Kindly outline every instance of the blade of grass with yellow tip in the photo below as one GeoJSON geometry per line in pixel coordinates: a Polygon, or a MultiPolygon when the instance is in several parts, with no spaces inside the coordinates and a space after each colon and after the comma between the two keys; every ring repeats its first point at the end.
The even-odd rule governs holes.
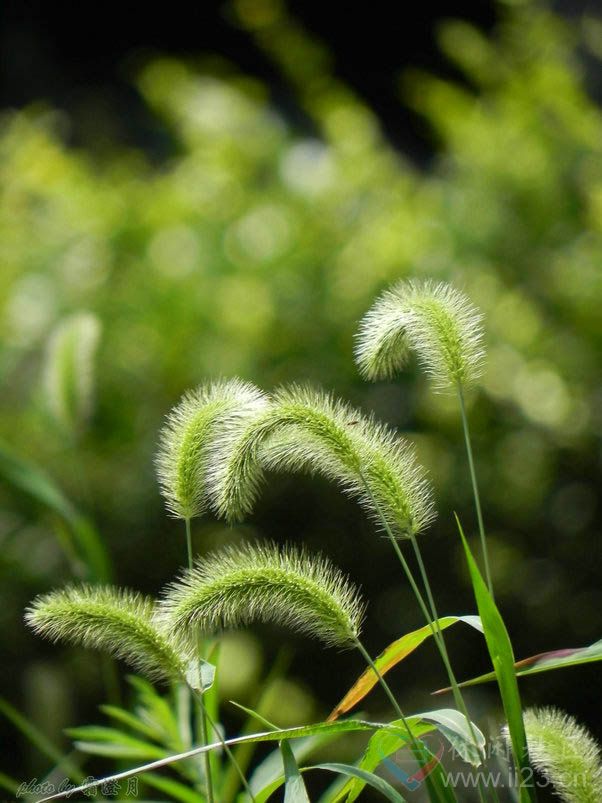
{"type": "MultiPolygon", "coordinates": [[[[374,661],[376,667],[382,676],[412,653],[416,649],[428,638],[433,635],[433,628],[428,625],[406,634],[389,645],[374,661]]],[[[330,714],[327,721],[333,721],[356,706],[372,689],[378,681],[373,669],[369,668],[362,674],[343,698],[330,714]]],[[[482,632],[482,626],[478,616],[469,615],[465,616],[445,616],[437,620],[439,629],[443,630],[458,622],[463,622],[482,632]]]]}

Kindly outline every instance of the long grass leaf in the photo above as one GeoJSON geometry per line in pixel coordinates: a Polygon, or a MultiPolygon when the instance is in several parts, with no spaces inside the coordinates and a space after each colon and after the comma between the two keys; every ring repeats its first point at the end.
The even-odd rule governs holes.
{"type": "Polygon", "coordinates": [[[82,781],[84,776],[75,765],[70,762],[65,762],[65,758],[62,753],[45,735],[41,730],[4,699],[0,697],[0,714],[4,716],[32,745],[54,763],[63,765],[70,778],[78,782],[82,781]]]}
{"type": "Polygon", "coordinates": [[[304,771],[319,769],[337,773],[348,776],[359,778],[366,784],[371,786],[382,794],[385,798],[393,803],[406,803],[406,799],[398,792],[386,781],[373,773],[354,766],[340,763],[326,763],[312,766],[304,769],[304,771]]]}
{"type": "MultiPolygon", "coordinates": [[[[384,676],[387,672],[403,660],[422,644],[426,639],[433,635],[433,628],[428,625],[406,634],[389,645],[374,661],[380,675],[384,676]]],[[[356,706],[372,689],[377,684],[378,680],[373,670],[369,667],[358,679],[340,702],[330,714],[327,721],[333,721],[356,706]]],[[[482,626],[478,616],[466,615],[468,616],[446,616],[437,620],[439,629],[443,630],[458,622],[463,622],[482,632],[482,626]]]]}
{"type": "MultiPolygon", "coordinates": [[[[602,639],[587,647],[579,648],[566,648],[541,653],[515,662],[514,666],[517,677],[523,677],[548,671],[581,665],[602,660],[602,639]]],[[[463,687],[468,687],[496,680],[495,670],[462,682],[458,686],[463,687]]],[[[448,692],[452,689],[448,687],[432,692],[436,695],[448,692]]]]}
{"type": "Polygon", "coordinates": [[[96,787],[103,783],[118,781],[182,761],[206,752],[223,748],[224,743],[229,746],[247,743],[258,743],[311,736],[316,734],[354,732],[359,731],[371,731],[381,729],[396,731],[402,733],[402,728],[397,724],[376,723],[360,720],[344,720],[332,723],[322,722],[310,725],[253,734],[217,742],[166,757],[153,762],[121,772],[42,799],[38,803],[65,797],[69,795],[77,794],[96,787]]]}
{"type": "Polygon", "coordinates": [[[94,582],[110,582],[112,573],[108,554],[104,545],[94,527],[78,510],[43,470],[31,463],[15,455],[0,444],[0,476],[9,484],[21,492],[26,494],[43,507],[57,514],[67,524],[77,552],[86,565],[88,572],[88,579],[94,582]]]}
{"type": "Polygon", "coordinates": [[[473,588],[484,631],[485,638],[494,668],[508,725],[514,758],[516,764],[519,783],[519,798],[521,803],[533,803],[536,799],[533,789],[524,784],[522,779],[529,779],[531,775],[526,736],[522,714],[522,707],[514,667],[515,662],[511,642],[502,618],[477,566],[459,521],[456,517],[468,565],[473,588]]]}
{"type": "Polygon", "coordinates": [[[280,748],[283,763],[285,780],[284,803],[310,803],[304,780],[299,770],[294,754],[288,741],[285,740],[280,743],[280,748]]]}

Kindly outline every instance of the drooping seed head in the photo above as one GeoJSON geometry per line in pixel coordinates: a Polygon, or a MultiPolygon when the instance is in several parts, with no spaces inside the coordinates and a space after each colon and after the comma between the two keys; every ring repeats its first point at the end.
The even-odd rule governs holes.
{"type": "Polygon", "coordinates": [[[154,622],[155,604],[153,600],[135,592],[107,587],[84,586],[73,586],[37,597],[26,611],[25,619],[35,632],[56,642],[60,641],[100,650],[123,660],[152,679],[173,679],[183,676],[183,655],[178,640],[161,632],[154,622]]]}
{"type": "Polygon", "coordinates": [[[345,493],[358,500],[374,518],[380,521],[384,518],[398,536],[413,535],[428,525],[434,516],[431,489],[411,447],[389,429],[330,395],[305,387],[292,386],[277,391],[270,403],[260,414],[227,429],[224,436],[216,440],[216,449],[211,471],[212,496],[217,513],[231,520],[238,520],[251,511],[263,483],[265,470],[305,471],[319,474],[336,482],[345,493]]]}
{"type": "Polygon", "coordinates": [[[357,590],[344,575],[323,558],[310,556],[302,550],[290,546],[280,549],[273,544],[227,548],[197,562],[193,570],[184,572],[181,578],[168,587],[165,597],[159,604],[157,617],[161,627],[167,632],[180,635],[188,634],[192,641],[198,630],[208,634],[227,628],[237,628],[256,621],[276,623],[321,640],[328,645],[344,647],[352,644],[359,636],[364,606],[357,590]]]}
{"type": "Polygon", "coordinates": [[[208,491],[206,474],[213,441],[219,434],[221,429],[252,416],[266,404],[265,395],[250,383],[235,379],[226,381],[218,381],[186,393],[169,415],[160,435],[159,449],[156,458],[156,465],[159,482],[169,512],[176,517],[188,519],[201,515],[206,509],[208,502],[208,491]]]}
{"type": "MultiPolygon", "coordinates": [[[[602,771],[600,746],[587,730],[572,717],[556,708],[527,709],[523,714],[530,760],[533,765],[553,786],[558,796],[566,803],[599,803],[602,799],[602,771]]],[[[508,729],[504,728],[504,737],[509,740],[508,729]]]]}
{"type": "Polygon", "coordinates": [[[402,281],[383,293],[361,321],[356,340],[355,357],[361,374],[367,379],[374,380],[393,377],[406,365],[411,351],[416,353],[419,361],[431,378],[437,390],[443,391],[473,384],[479,377],[484,353],[481,315],[464,294],[446,283],[402,281]]]}
{"type": "Polygon", "coordinates": [[[44,371],[44,390],[49,411],[60,426],[70,433],[77,434],[85,424],[92,412],[94,392],[94,360],[101,333],[100,320],[90,312],[78,312],[67,317],[58,324],[49,338],[44,371]]]}

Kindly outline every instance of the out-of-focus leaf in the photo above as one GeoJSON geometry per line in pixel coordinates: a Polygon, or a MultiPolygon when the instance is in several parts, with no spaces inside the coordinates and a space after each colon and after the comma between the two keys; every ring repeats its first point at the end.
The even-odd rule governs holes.
{"type": "Polygon", "coordinates": [[[199,793],[183,783],[167,777],[153,773],[146,773],[141,776],[140,780],[149,785],[184,803],[199,803],[199,793]]]}
{"type": "Polygon", "coordinates": [[[0,771],[0,787],[15,796],[20,786],[20,782],[4,773],[0,771]]]}
{"type": "Polygon", "coordinates": [[[111,582],[111,571],[109,557],[102,541],[93,526],[74,506],[53,481],[41,469],[13,454],[0,444],[0,477],[15,488],[33,498],[37,503],[59,515],[68,526],[77,553],[87,568],[88,579],[98,582],[111,582]]]}
{"type": "Polygon", "coordinates": [[[10,721],[15,728],[38,750],[49,758],[53,763],[62,765],[69,777],[77,782],[81,782],[84,776],[78,768],[71,762],[66,762],[63,754],[38,728],[4,699],[0,697],[0,714],[10,721]]]}
{"type": "Polygon", "coordinates": [[[101,705],[100,710],[110,718],[154,740],[161,740],[163,731],[143,721],[129,711],[120,707],[111,705],[101,705]]]}
{"type": "MultiPolygon", "coordinates": [[[[385,675],[388,671],[409,655],[428,638],[433,635],[431,626],[427,625],[419,629],[406,634],[392,643],[376,658],[374,662],[381,676],[385,675]]],[[[328,717],[328,721],[333,721],[356,706],[379,681],[372,669],[367,668],[328,717]]],[[[463,616],[451,616],[441,617],[438,621],[439,629],[443,630],[458,622],[463,622],[482,632],[482,626],[478,616],[470,615],[463,616]]]]}

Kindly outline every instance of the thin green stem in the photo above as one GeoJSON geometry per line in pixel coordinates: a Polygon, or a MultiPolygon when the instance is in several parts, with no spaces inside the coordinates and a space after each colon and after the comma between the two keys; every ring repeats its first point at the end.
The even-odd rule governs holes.
{"type": "MultiPolygon", "coordinates": [[[[355,644],[365,660],[376,676],[379,683],[387,696],[399,718],[402,722],[408,734],[411,744],[412,752],[420,767],[424,765],[426,759],[424,753],[426,749],[423,743],[422,748],[412,731],[398,703],[389,686],[375,664],[369,653],[359,639],[355,639],[355,644]]],[[[436,794],[439,799],[441,799],[440,789],[428,782],[427,776],[427,783],[430,794],[436,794]]]]}
{"type": "MultiPolygon", "coordinates": [[[[419,545],[415,536],[410,537],[423,583],[432,613],[432,623],[437,631],[439,642],[440,653],[450,680],[452,691],[456,705],[465,716],[472,740],[479,756],[481,752],[471,718],[462,693],[453,670],[439,621],[439,616],[419,545]]],[[[480,800],[484,803],[485,794],[482,782],[479,776],[479,792],[480,800]]]]}
{"type": "Polygon", "coordinates": [[[210,715],[204,706],[201,693],[193,689],[195,698],[204,711],[207,720],[218,740],[221,744],[228,758],[231,762],[240,778],[241,782],[250,798],[253,803],[255,803],[256,800],[244,774],[234,755],[225,741],[217,724],[210,715]]]}
{"type": "MultiPolygon", "coordinates": [[[[434,599],[420,550],[414,535],[410,539],[414,546],[421,575],[431,607],[432,614],[428,609],[422,593],[419,588],[409,565],[397,541],[385,516],[366,479],[362,476],[366,491],[375,507],[394,550],[396,554],[432,634],[450,681],[456,704],[465,717],[477,752],[481,753],[467,708],[451,665],[442,632],[440,628],[434,599]]],[[[484,793],[479,780],[479,794],[481,801],[484,801],[484,793]]]]}
{"type": "Polygon", "coordinates": [[[411,731],[403,713],[400,707],[387,682],[386,682],[376,666],[370,655],[358,638],[355,643],[357,648],[360,652],[365,660],[376,676],[379,683],[389,699],[394,709],[398,716],[402,721],[408,732],[411,736],[411,731]]]}
{"type": "MultiPolygon", "coordinates": [[[[199,694],[197,701],[199,705],[199,715],[200,735],[203,746],[208,744],[207,729],[207,712],[201,695],[199,694]]],[[[213,783],[211,765],[211,759],[208,751],[204,756],[205,772],[208,803],[214,803],[213,783]]],[[[193,570],[193,554],[190,517],[185,519],[188,563],[189,570],[193,570]]],[[[197,634],[196,645],[197,643],[197,661],[201,661],[200,647],[197,634]]],[[[201,685],[200,670],[200,665],[198,669],[199,675],[199,686],[201,685]]]]}
{"type": "Polygon", "coordinates": [[[457,387],[466,449],[477,517],[483,557],[487,585],[492,598],[494,597],[493,586],[491,574],[487,543],[482,513],[480,498],[475,468],[469,427],[462,386],[459,382],[457,387]]]}

